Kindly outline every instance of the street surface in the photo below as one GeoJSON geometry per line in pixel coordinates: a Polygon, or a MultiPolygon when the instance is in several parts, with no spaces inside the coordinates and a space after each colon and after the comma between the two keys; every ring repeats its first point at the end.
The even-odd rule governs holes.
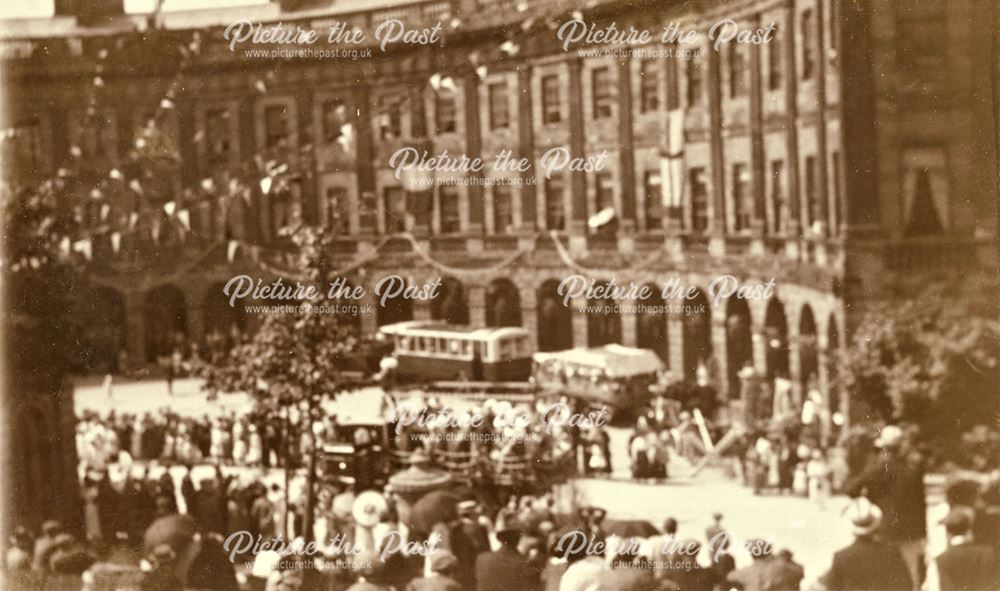
{"type": "MultiPolygon", "coordinates": [[[[723,526],[730,531],[736,544],[751,537],[761,537],[774,543],[778,549],[788,548],[807,573],[804,588],[828,568],[834,552],[851,542],[850,526],[842,513],[849,500],[845,497],[832,497],[822,508],[815,502],[797,496],[757,495],[726,474],[720,467],[711,466],[693,477],[688,476],[690,468],[684,459],[675,459],[670,467],[671,477],[666,483],[635,483],[629,478],[626,445],[630,430],[613,426],[610,430],[614,475],[607,479],[578,479],[573,485],[578,503],[604,507],[612,519],[643,519],[660,528],[667,517],[674,517],[679,523],[678,537],[705,540],[705,530],[712,522],[712,513],[724,514],[723,526]]],[[[207,401],[198,379],[182,379],[174,382],[174,397],[169,397],[164,380],[124,381],[114,384],[111,398],[98,377],[78,380],[75,391],[75,411],[93,410],[103,415],[113,409],[118,413],[145,413],[167,408],[180,415],[195,416],[224,414],[249,409],[251,402],[244,394],[221,394],[216,401],[207,401]]],[[[929,488],[928,528],[930,535],[929,546],[933,555],[943,550],[942,527],[937,524],[946,512],[937,487],[929,488]]],[[[363,391],[338,399],[335,404],[338,416],[368,414],[378,407],[375,391],[363,391]]],[[[750,564],[749,554],[734,551],[738,566],[750,564]]],[[[268,481],[280,481],[283,477],[281,470],[270,470],[266,477],[268,481]]],[[[195,469],[194,480],[210,473],[210,467],[202,466],[195,469]]],[[[170,472],[179,483],[184,468],[174,467],[170,472]]],[[[237,469],[249,476],[254,469],[237,469]]],[[[453,407],[460,410],[464,405],[456,402],[453,407]]]]}

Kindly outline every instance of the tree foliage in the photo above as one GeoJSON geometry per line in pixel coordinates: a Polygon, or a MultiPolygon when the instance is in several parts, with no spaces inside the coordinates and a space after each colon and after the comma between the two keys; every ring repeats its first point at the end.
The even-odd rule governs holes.
{"type": "Polygon", "coordinates": [[[997,279],[991,276],[976,275],[959,280],[935,282],[914,295],[885,302],[874,303],[865,310],[847,346],[841,353],[839,379],[851,397],[854,415],[879,421],[896,421],[916,424],[926,440],[954,438],[976,425],[996,425],[1000,415],[1000,326],[997,311],[997,279]]]}
{"type": "Polygon", "coordinates": [[[306,419],[301,428],[310,438],[310,456],[307,460],[306,511],[305,531],[310,534],[315,496],[314,483],[316,477],[314,423],[321,419],[321,404],[324,399],[335,396],[344,386],[340,369],[345,358],[358,350],[359,341],[352,328],[339,317],[323,309],[325,294],[324,287],[328,279],[328,254],[332,236],[321,227],[299,225],[286,230],[296,248],[296,267],[310,284],[317,286],[320,294],[316,301],[302,301],[282,308],[281,313],[266,314],[261,324],[253,334],[242,343],[237,343],[226,355],[202,366],[201,373],[205,380],[205,388],[211,391],[242,391],[250,394],[256,404],[256,411],[276,420],[291,408],[299,409],[306,419]]]}

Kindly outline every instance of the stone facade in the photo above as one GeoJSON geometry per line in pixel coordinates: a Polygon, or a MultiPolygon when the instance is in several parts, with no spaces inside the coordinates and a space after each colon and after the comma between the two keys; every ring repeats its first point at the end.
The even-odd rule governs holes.
{"type": "MultiPolygon", "coordinates": [[[[365,27],[397,14],[411,22],[459,19],[445,46],[391,51],[358,61],[244,59],[229,50],[221,36],[223,18],[199,25],[196,17],[167,19],[163,34],[140,45],[131,24],[102,37],[84,37],[80,27],[18,41],[33,49],[8,61],[10,124],[23,129],[33,145],[16,149],[33,163],[4,173],[50,174],[83,142],[104,146],[84,153],[85,166],[104,171],[128,153],[131,130],[160,99],[173,72],[157,48],[200,35],[204,49],[184,75],[184,89],[164,122],[182,157],[172,188],[186,188],[267,150],[269,133],[277,132],[294,146],[312,149],[311,174],[298,188],[296,209],[308,222],[327,223],[338,206],[347,217],[334,251],[353,283],[370,289],[383,275],[400,273],[415,285],[443,275],[457,278],[473,324],[484,324],[499,313],[489,308],[499,280],[515,285],[521,324],[536,334],[565,331],[562,342],[588,346],[599,331],[576,302],[568,320],[547,317],[543,300],[553,284],[583,268],[596,277],[658,285],[673,278],[710,296],[709,285],[720,274],[778,285],[772,301],[720,302],[702,321],[668,313],[650,320],[666,338],[659,351],[675,375],[692,378],[693,361],[708,354],[726,397],[735,361],[749,361],[760,373],[774,374],[773,360],[787,356],[787,375],[798,388],[814,377],[826,392],[833,349],[844,345],[864,303],[948,270],[973,268],[996,257],[996,147],[990,76],[991,9],[988,0],[943,4],[829,0],[760,0],[693,4],[601,2],[583,15],[587,20],[658,31],[671,20],[701,33],[697,44],[679,47],[695,57],[644,60],[632,54],[591,55],[586,47],[564,52],[544,19],[566,20],[558,6],[530,7],[522,14],[511,2],[455,0],[359,14],[331,9],[329,16],[365,27]],[[607,166],[599,172],[563,172],[558,180],[510,187],[510,223],[502,223],[495,186],[457,185],[457,218],[442,183],[426,194],[410,195],[403,227],[392,226],[388,194],[399,185],[387,163],[394,149],[409,145],[489,160],[502,150],[532,160],[536,172],[547,149],[565,146],[575,157],[607,153],[607,166]],[[684,112],[685,198],[677,212],[651,206],[671,109],[684,112]],[[745,26],[777,25],[770,43],[716,49],[706,33],[725,17],[745,26]],[[107,63],[97,131],[81,124],[98,51],[118,46],[139,48],[107,63]],[[346,150],[324,128],[332,105],[341,105],[358,137],[346,150]],[[919,199],[931,199],[941,227],[930,232],[913,232],[910,215],[919,199]],[[617,212],[614,232],[587,230],[587,220],[607,205],[617,212]],[[205,139],[208,128],[227,146],[220,160],[211,158],[205,139]],[[285,129],[269,129],[271,107],[281,108],[285,129]],[[449,90],[433,89],[428,82],[435,73],[450,78],[449,90]],[[513,56],[497,52],[499,44],[514,37],[518,50],[513,56]],[[413,242],[383,236],[398,229],[412,232],[413,242]],[[690,342],[704,320],[709,333],[690,342]],[[479,53],[485,75],[469,62],[479,53]],[[548,232],[566,248],[571,266],[548,232]],[[530,17],[543,24],[521,27],[530,17]]],[[[229,320],[217,314],[222,282],[239,273],[275,276],[244,254],[229,264],[224,243],[233,237],[263,251],[279,245],[272,198],[258,191],[225,220],[210,205],[197,209],[190,238],[151,268],[110,264],[97,277],[122,301],[121,344],[135,364],[155,360],[164,320],[195,342],[229,320]]],[[[647,325],[630,312],[610,324],[625,345],[649,346],[647,325]]],[[[424,319],[441,313],[418,301],[411,316],[424,319]]],[[[359,322],[365,332],[376,330],[379,315],[364,315],[359,322]]],[[[278,15],[285,23],[317,21],[293,12],[278,15]]],[[[534,173],[483,173],[530,181],[534,173]]]]}

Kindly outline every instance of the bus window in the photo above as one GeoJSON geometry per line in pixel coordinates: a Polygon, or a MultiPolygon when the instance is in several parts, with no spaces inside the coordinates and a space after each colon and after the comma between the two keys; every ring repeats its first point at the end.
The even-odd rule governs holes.
{"type": "Polygon", "coordinates": [[[505,339],[500,342],[500,354],[499,356],[501,360],[508,360],[515,357],[515,350],[516,344],[514,340],[510,339],[505,339]]]}
{"type": "Polygon", "coordinates": [[[452,355],[456,355],[456,356],[461,354],[461,343],[456,339],[451,339],[449,342],[449,347],[448,352],[452,355]]]}
{"type": "Polygon", "coordinates": [[[410,344],[410,339],[407,337],[402,337],[398,339],[398,348],[403,351],[408,351],[410,344]]]}

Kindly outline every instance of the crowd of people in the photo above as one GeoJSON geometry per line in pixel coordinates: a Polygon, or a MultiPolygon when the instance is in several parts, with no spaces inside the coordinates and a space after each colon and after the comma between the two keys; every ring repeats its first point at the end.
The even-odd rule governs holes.
{"type": "Polygon", "coordinates": [[[984,484],[964,479],[947,488],[948,515],[939,523],[928,523],[923,453],[913,433],[889,424],[870,443],[843,454],[833,454],[816,420],[790,420],[780,413],[723,437],[697,404],[683,405],[660,392],[638,415],[626,449],[631,477],[644,482],[669,478],[672,458],[682,457],[693,463],[715,453],[755,493],[798,494],[825,503],[834,491],[853,498],[843,513],[856,540],[832,556],[825,572],[806,573],[790,548],[778,548],[768,539],[735,536],[719,513],[703,532],[678,532],[678,519],[661,524],[609,520],[603,508],[577,506],[564,485],[575,476],[604,476],[614,473],[607,417],[573,400],[471,402],[461,410],[450,409],[434,396],[386,397],[370,426],[343,425],[329,408],[309,421],[304,406],[278,415],[257,413],[181,416],[167,409],[140,415],[83,413],[78,419],[77,439],[84,510],[82,528],[48,521],[35,533],[20,527],[9,540],[4,567],[14,589],[261,590],[435,591],[517,589],[555,591],[642,590],[775,591],[800,589],[808,574],[818,590],[1000,589],[1000,470],[984,484]],[[427,495],[444,495],[432,519],[415,511],[421,501],[393,488],[380,469],[396,470],[409,463],[451,474],[451,484],[427,495]],[[350,460],[321,465],[315,502],[304,492],[303,473],[313,452],[344,441],[351,444],[350,460]],[[939,556],[926,556],[928,528],[943,527],[949,544],[939,556]],[[392,462],[366,462],[375,452],[391,453],[392,462]]]}
{"type": "MultiPolygon", "coordinates": [[[[670,517],[657,529],[646,523],[610,520],[603,509],[586,506],[573,513],[561,513],[552,494],[510,496],[497,506],[463,485],[425,494],[446,497],[454,503],[431,516],[417,511],[420,505],[388,487],[356,493],[341,485],[320,488],[311,537],[304,529],[306,507],[301,486],[293,487],[286,505],[283,485],[218,466],[195,483],[190,470],[127,477],[125,483],[93,483],[115,497],[96,508],[102,536],[81,541],[58,522],[45,522],[37,538],[23,528],[13,532],[4,563],[13,589],[135,589],[140,590],[215,589],[391,591],[462,590],[495,591],[515,589],[555,591],[652,590],[759,591],[800,589],[806,574],[790,548],[779,548],[767,539],[735,536],[720,513],[701,531],[679,531],[678,520],[670,517]]],[[[878,458],[847,485],[857,495],[844,512],[856,540],[832,556],[828,570],[817,577],[815,588],[830,591],[940,589],[995,589],[1000,582],[998,552],[1000,525],[1000,472],[983,485],[963,479],[948,488],[949,513],[941,522],[949,541],[946,551],[928,561],[918,553],[927,527],[917,469],[907,455],[901,432],[888,426],[880,436],[878,458]]]]}
{"type": "Polygon", "coordinates": [[[211,417],[207,414],[197,417],[179,415],[167,408],[139,414],[109,412],[105,417],[91,411],[84,412],[77,420],[77,450],[82,463],[92,469],[102,469],[108,462],[119,461],[121,453],[137,461],[157,461],[161,463],[194,464],[212,462],[228,465],[256,467],[281,467],[289,457],[294,465],[297,458],[302,458],[310,445],[301,412],[292,411],[287,422],[262,413],[250,413],[237,415],[236,411],[211,417]]]}

